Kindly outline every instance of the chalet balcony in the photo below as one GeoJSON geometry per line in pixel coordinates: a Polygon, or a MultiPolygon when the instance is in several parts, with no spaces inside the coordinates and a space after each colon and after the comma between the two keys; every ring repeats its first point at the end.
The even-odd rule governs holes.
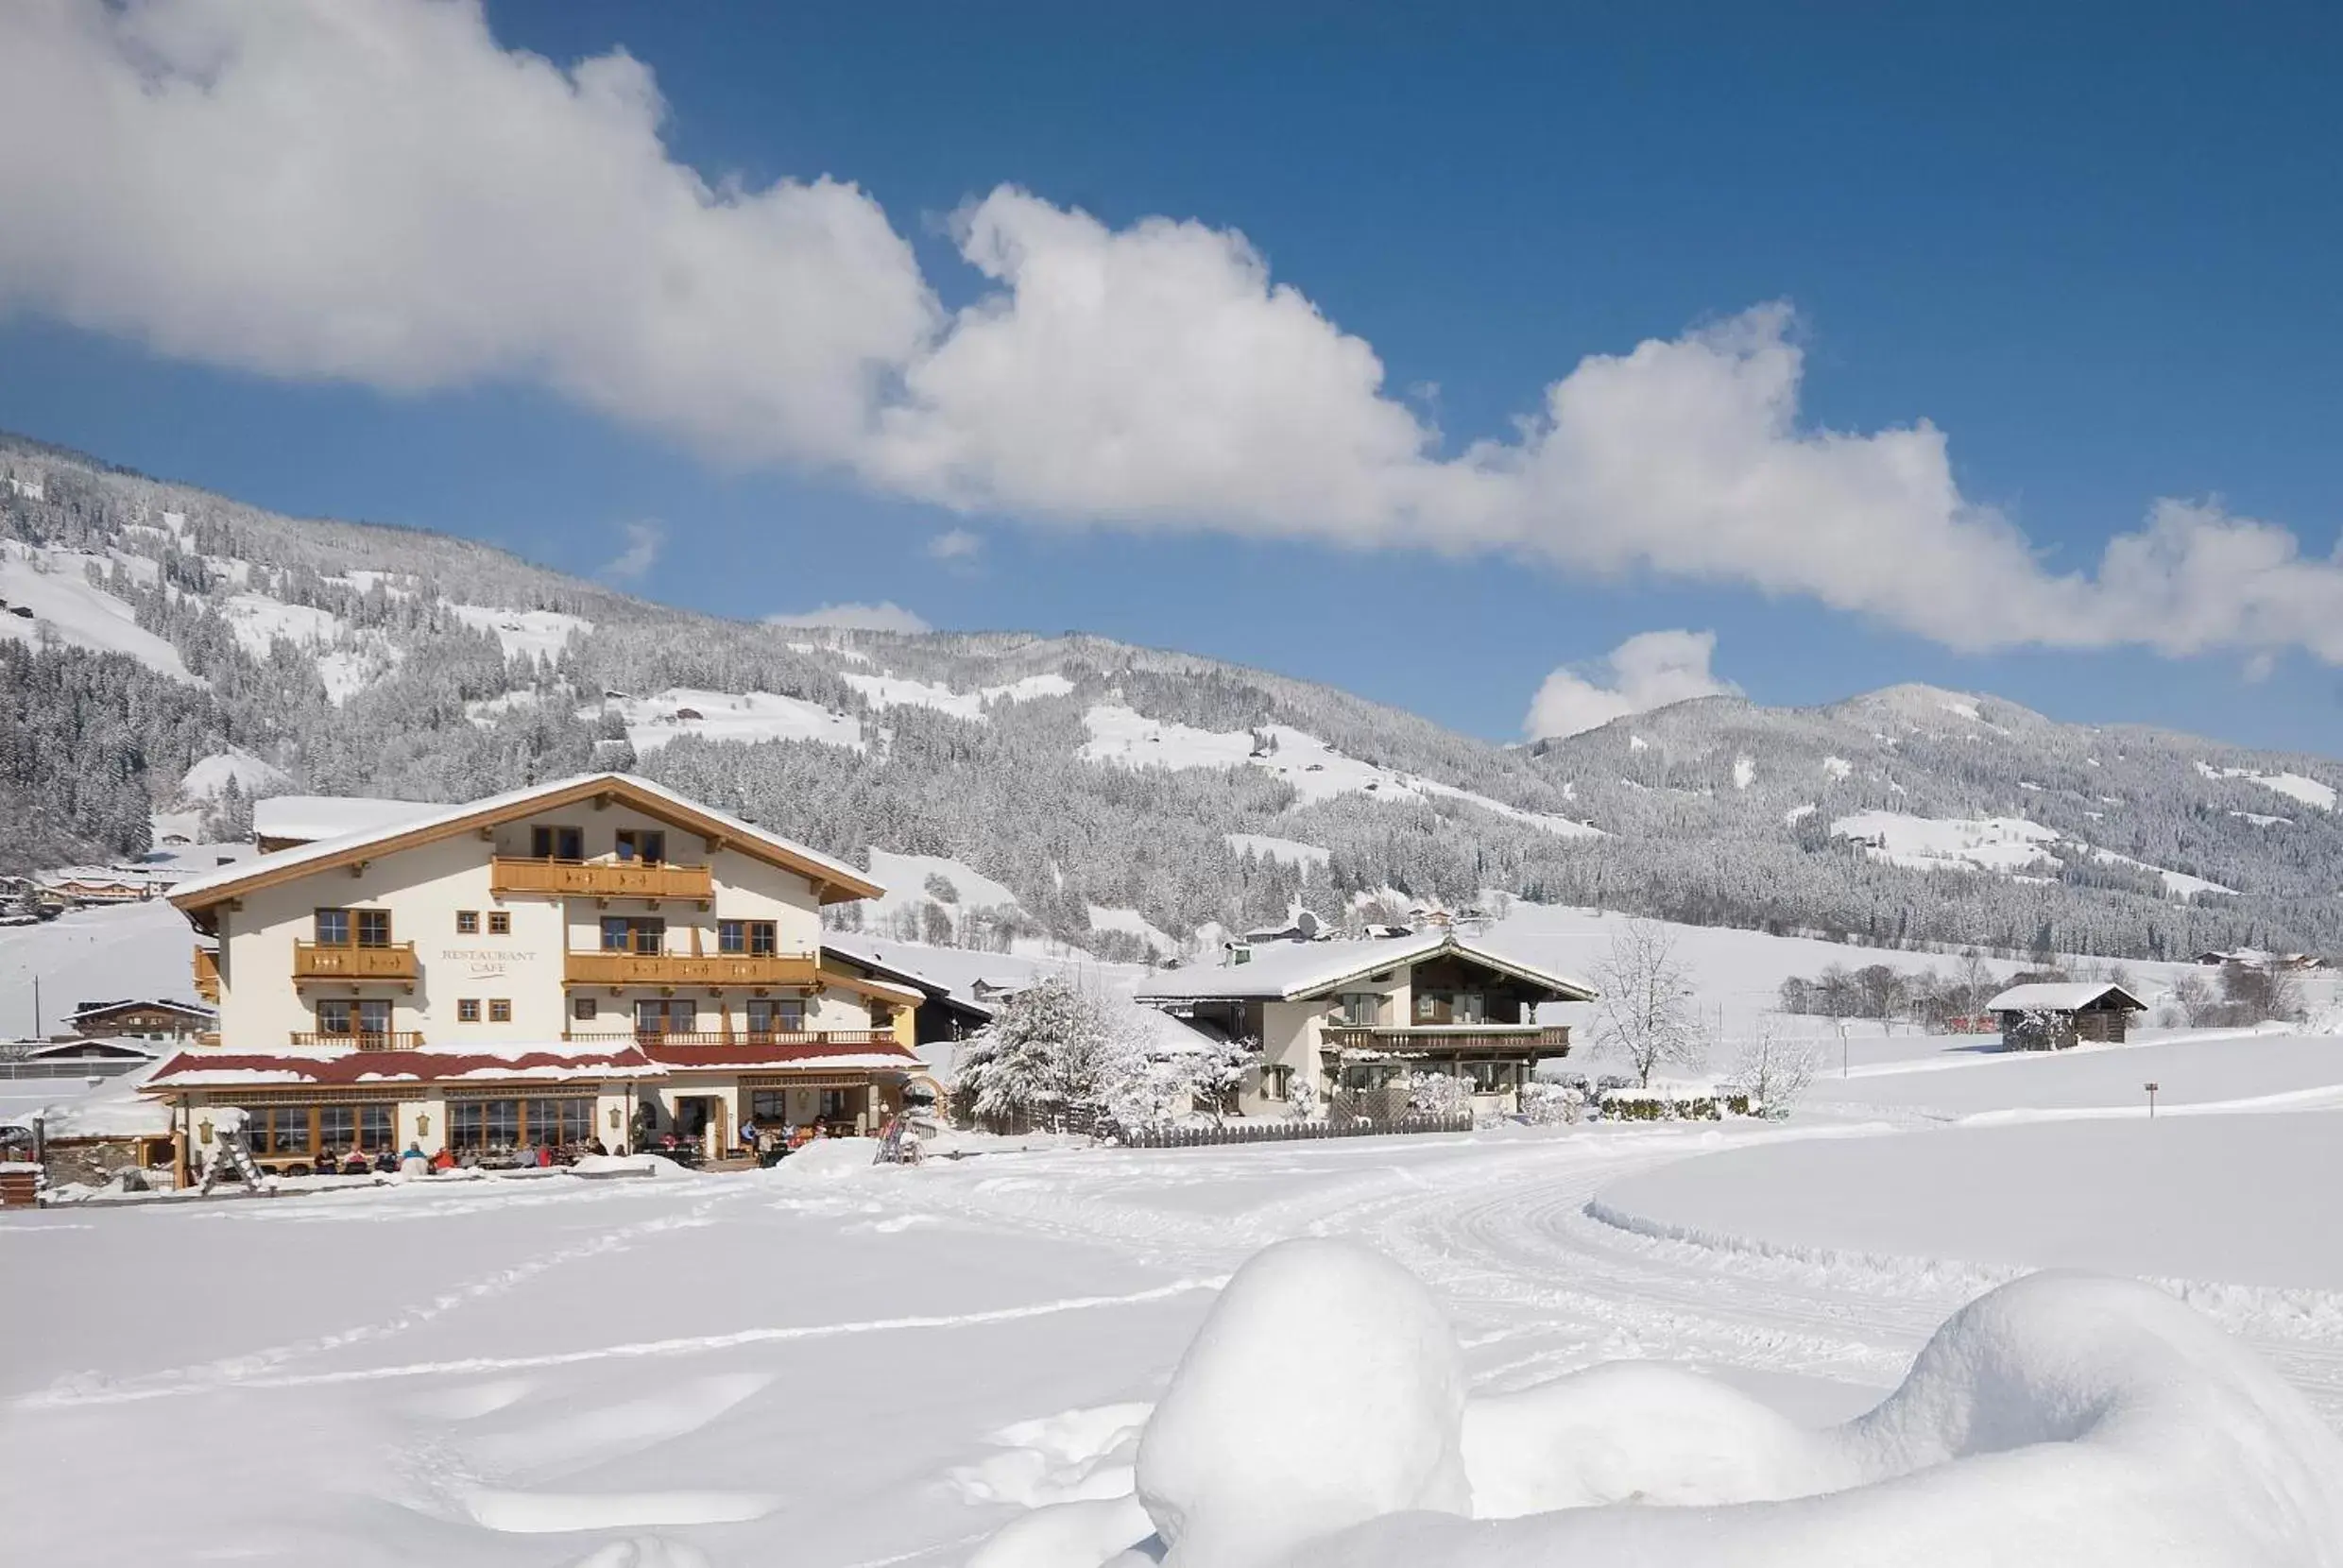
{"type": "Polygon", "coordinates": [[[564,1031],[564,1042],[618,1045],[629,1044],[676,1047],[799,1046],[844,1047],[892,1047],[898,1043],[894,1031],[885,1030],[807,1031],[757,1031],[744,1027],[728,1031],[669,1031],[637,1030],[564,1031]]]}
{"type": "Polygon", "coordinates": [[[320,1048],[352,1049],[364,1051],[414,1050],[423,1048],[424,1037],[421,1031],[372,1031],[345,1033],[291,1032],[288,1043],[297,1048],[320,1048]]]}
{"type": "Polygon", "coordinates": [[[528,895],[691,900],[707,906],[713,898],[711,867],[635,861],[597,861],[497,857],[491,860],[491,892],[495,896],[528,895]]]}
{"type": "Polygon", "coordinates": [[[819,958],[812,954],[746,954],[695,955],[641,952],[629,950],[572,950],[565,955],[565,983],[572,985],[624,987],[660,986],[809,986],[819,982],[819,958]]]}
{"type": "Polygon", "coordinates": [[[221,991],[217,950],[209,947],[196,946],[191,954],[195,987],[200,999],[209,1004],[217,1005],[220,1000],[221,991]]]}
{"type": "Polygon", "coordinates": [[[1529,1024],[1470,1023],[1404,1027],[1326,1024],[1322,1031],[1324,1049],[1370,1055],[1482,1058],[1563,1057],[1569,1051],[1569,1027],[1529,1024]]]}
{"type": "Polygon", "coordinates": [[[310,942],[295,942],[293,977],[296,982],[322,980],[353,982],[366,981],[390,981],[402,983],[411,989],[419,977],[419,967],[413,941],[378,946],[325,945],[310,942]]]}

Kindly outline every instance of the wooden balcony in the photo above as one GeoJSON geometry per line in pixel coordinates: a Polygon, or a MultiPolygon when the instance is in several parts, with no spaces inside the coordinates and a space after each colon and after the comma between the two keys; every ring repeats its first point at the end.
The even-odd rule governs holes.
{"type": "Polygon", "coordinates": [[[293,975],[296,982],[315,980],[364,981],[394,981],[412,988],[420,973],[413,941],[378,946],[330,946],[308,942],[296,942],[293,975]]]}
{"type": "Polygon", "coordinates": [[[375,1031],[338,1034],[297,1031],[290,1034],[290,1044],[295,1047],[335,1048],[367,1051],[420,1049],[425,1042],[421,1031],[375,1031]]]}
{"type": "Polygon", "coordinates": [[[652,1031],[637,1030],[564,1031],[565,1042],[647,1045],[682,1047],[755,1046],[894,1047],[898,1042],[893,1031],[881,1030],[807,1031],[757,1031],[743,1027],[728,1031],[652,1031]]]}
{"type": "Polygon", "coordinates": [[[712,878],[710,866],[630,861],[593,861],[497,857],[491,860],[491,893],[496,895],[592,896],[597,898],[679,899],[707,904],[712,900],[712,878]]]}
{"type": "Polygon", "coordinates": [[[1430,1025],[1411,1027],[1360,1026],[1328,1023],[1322,1031],[1323,1048],[1376,1055],[1482,1058],[1546,1058],[1565,1056],[1569,1051],[1568,1026],[1486,1024],[1430,1025]]]}
{"type": "Polygon", "coordinates": [[[812,954],[737,955],[693,955],[619,951],[572,950],[565,955],[565,982],[571,985],[596,985],[615,987],[667,986],[806,986],[817,983],[820,978],[818,957],[812,954]]]}
{"type": "Polygon", "coordinates": [[[195,987],[201,1000],[215,1005],[219,1003],[221,993],[217,950],[209,947],[197,946],[193,949],[192,962],[195,987]]]}

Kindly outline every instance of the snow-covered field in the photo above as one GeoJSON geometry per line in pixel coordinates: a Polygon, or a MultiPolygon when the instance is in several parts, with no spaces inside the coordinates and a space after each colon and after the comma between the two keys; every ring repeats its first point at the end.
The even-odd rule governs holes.
{"type": "MultiPolygon", "coordinates": [[[[9,1273],[63,1285],[21,1294],[0,1354],[0,1426],[26,1434],[0,1474],[0,1517],[41,1561],[188,1560],[214,1549],[246,1560],[538,1565],[957,1564],[1037,1505],[1129,1492],[1133,1439],[1232,1271],[1270,1243],[1302,1236],[1362,1241],[1426,1283],[1477,1403],[1610,1360],[1703,1372],[1719,1387],[1662,1382],[1605,1406],[1638,1464],[1656,1464],[1650,1414],[1685,1399],[1719,1416],[1717,1444],[1849,1420],[1894,1388],[1937,1327],[1981,1291],[2034,1265],[2079,1265],[2194,1282],[2188,1300],[2333,1423],[2343,1419],[2343,1253],[2322,1207],[2342,1170],[2343,1114],[2317,1111],[2092,1119],[2045,1104],[2022,1127],[1946,1127],[1811,1113],[1784,1126],[1587,1127],[1155,1153],[1000,1149],[910,1170],[876,1167],[851,1144],[756,1175],[467,1181],[198,1205],[49,1211],[0,1220],[9,1273]]],[[[2044,1072],[2023,1065],[1873,1074],[1854,1082],[1992,1081],[2014,1111],[2044,1072]]],[[[2238,1040],[2097,1053],[2163,1062],[2189,1048],[2218,1068],[2238,1040]]],[[[1573,1562],[1646,1561],[1598,1541],[1573,1562]]],[[[1035,1549],[987,1563],[1078,1561],[1035,1549]]],[[[1308,1364],[1325,1349],[1306,1337],[1282,1353],[1308,1364]]],[[[1685,1495],[1719,1483],[1712,1455],[1685,1495]]]]}
{"type": "MultiPolygon", "coordinates": [[[[1429,1315],[1406,1357],[1376,1348],[1392,1315],[1309,1306],[1301,1325],[1277,1321],[1356,1262],[1231,1319],[1252,1414],[1216,1395],[1157,1440],[1160,1488],[1234,1486],[1292,1411],[1342,1414],[1296,1428],[1280,1487],[1364,1474],[1345,1393],[1399,1375],[1438,1406],[1480,1512],[1533,1515],[1504,1527],[1376,1523],[1370,1507],[1345,1562],[2334,1563],[2332,1483],[2293,1474],[2250,1491],[2238,1455],[2324,1466],[2343,1418],[2343,1247],[2327,1210],[2343,1170],[2343,1038],[2233,1033],[2014,1058],[1921,1034],[1856,1037],[1788,1123],[1586,1126],[1145,1153],[952,1138],[957,1160],[877,1168],[861,1143],[825,1145],[770,1173],[452,1179],[212,1202],[163,1202],[0,1216],[0,1268],[13,1283],[0,1351],[0,1510],[12,1548],[49,1564],[214,1560],[602,1568],[1094,1567],[1152,1527],[1132,1496],[1138,1436],[1236,1271],[1281,1240],[1361,1243],[1422,1284],[1429,1315]],[[2143,1275],[2152,1290],[2051,1283],[1970,1303],[2044,1266],[2143,1275]],[[1804,1497],[1776,1513],[1651,1507],[1804,1497]],[[2060,1416],[2061,1377],[2101,1417],[2060,1416]],[[2153,1123],[2138,1084],[2163,1085],[2153,1123]],[[1314,1441],[1360,1460],[1311,1461],[1314,1441]]],[[[142,906],[0,934],[0,963],[98,991],[183,991],[184,934],[168,910],[142,906]]],[[[1679,948],[1731,1029],[1760,1012],[1782,977],[1832,963],[1942,961],[1732,932],[1683,930],[1679,948]]],[[[1572,971],[1599,962],[1616,918],[1525,908],[1490,939],[1572,971]]],[[[1032,959],[881,945],[951,984],[1049,966],[1032,959]]]]}

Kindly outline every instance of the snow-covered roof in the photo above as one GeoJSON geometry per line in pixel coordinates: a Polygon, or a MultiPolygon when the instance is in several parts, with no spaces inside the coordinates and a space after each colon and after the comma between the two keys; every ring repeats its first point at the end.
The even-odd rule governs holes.
{"type": "Polygon", "coordinates": [[[665,1071],[631,1043],[606,1045],[550,1042],[374,1051],[330,1048],[288,1048],[263,1053],[207,1048],[181,1052],[165,1061],[143,1085],[149,1090],[314,1085],[354,1086],[383,1083],[513,1080],[561,1081],[662,1077],[665,1071]]]}
{"type": "Polygon", "coordinates": [[[966,997],[955,994],[949,983],[923,971],[883,956],[871,945],[854,937],[825,931],[820,945],[825,954],[834,953],[841,960],[863,968],[882,979],[895,980],[916,990],[929,998],[948,1001],[959,1008],[991,1016],[992,1009],[966,997]]]}
{"type": "Polygon", "coordinates": [[[323,867],[363,858],[366,851],[411,836],[420,843],[602,792],[631,798],[633,803],[704,824],[748,849],[817,874],[845,897],[879,896],[884,890],[854,867],[764,828],[693,800],[650,780],[620,773],[601,773],[542,783],[457,805],[419,808],[426,813],[340,834],[270,854],[178,884],[170,898],[182,911],[211,905],[253,882],[277,879],[288,872],[314,865],[323,867]]]}
{"type": "Polygon", "coordinates": [[[1295,944],[1255,952],[1246,963],[1161,973],[1140,983],[1137,999],[1148,1003],[1208,999],[1298,999],[1331,991],[1338,984],[1450,953],[1565,995],[1560,999],[1590,999],[1598,994],[1590,983],[1498,952],[1481,941],[1462,937],[1448,929],[1434,929],[1397,938],[1295,944]]]}
{"type": "Polygon", "coordinates": [[[252,827],[255,838],[309,843],[418,822],[447,808],[433,803],[380,798],[287,794],[264,797],[251,803],[252,827]]]}
{"type": "Polygon", "coordinates": [[[2144,1010],[2146,1004],[2115,982],[2078,981],[2075,982],[2037,982],[2019,985],[2001,992],[1987,1004],[1988,1012],[2074,1011],[2089,1007],[2112,994],[2126,1007],[2144,1010]]]}
{"type": "Polygon", "coordinates": [[[36,1117],[43,1123],[43,1136],[52,1142],[62,1139],[167,1136],[171,1130],[170,1107],[140,1095],[157,1068],[144,1066],[87,1087],[80,1093],[0,1119],[0,1125],[30,1126],[36,1117]]]}

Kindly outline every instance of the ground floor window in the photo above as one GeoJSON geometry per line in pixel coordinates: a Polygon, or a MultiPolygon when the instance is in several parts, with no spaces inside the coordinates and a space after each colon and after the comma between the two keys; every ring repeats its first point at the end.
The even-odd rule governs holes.
{"type": "Polygon", "coordinates": [[[517,1099],[457,1100],[449,1105],[450,1147],[459,1153],[503,1153],[525,1144],[559,1147],[584,1143],[592,1136],[594,1099],[584,1095],[517,1099]]]}
{"type": "Polygon", "coordinates": [[[394,1105],[386,1101],[354,1104],[262,1106],[251,1110],[248,1133],[251,1151],[262,1158],[310,1157],[328,1153],[340,1157],[354,1148],[370,1155],[392,1148],[394,1134],[394,1105]]]}
{"type": "Polygon", "coordinates": [[[559,1147],[584,1143],[593,1135],[594,1101],[586,1098],[535,1099],[527,1103],[525,1121],[526,1133],[531,1141],[539,1145],[550,1144],[559,1147]]]}
{"type": "Polygon", "coordinates": [[[248,1132],[251,1151],[259,1155],[309,1154],[314,1147],[310,1126],[310,1109],[306,1107],[264,1107],[251,1110],[248,1132]]]}
{"type": "Polygon", "coordinates": [[[818,1117],[826,1121],[845,1118],[852,1114],[848,1097],[858,1092],[841,1088],[826,1088],[819,1091],[818,1117]]]}
{"type": "Polygon", "coordinates": [[[1293,1082],[1294,1069],[1289,1065],[1271,1065],[1263,1067],[1261,1075],[1261,1093],[1266,1098],[1282,1100],[1290,1098],[1293,1082]]]}
{"type": "Polygon", "coordinates": [[[1474,1061],[1462,1065],[1473,1094],[1491,1095],[1511,1092],[1516,1085],[1517,1067],[1515,1064],[1508,1062],[1474,1061]]]}
{"type": "Polygon", "coordinates": [[[754,1090],[751,1095],[751,1113],[754,1119],[761,1124],[781,1125],[789,1120],[787,1091],[782,1089],[754,1090]]]}
{"type": "Polygon", "coordinates": [[[318,1141],[321,1150],[345,1153],[353,1147],[367,1152],[379,1152],[391,1147],[394,1138],[393,1107],[387,1103],[321,1106],[316,1110],[318,1141]]]}

